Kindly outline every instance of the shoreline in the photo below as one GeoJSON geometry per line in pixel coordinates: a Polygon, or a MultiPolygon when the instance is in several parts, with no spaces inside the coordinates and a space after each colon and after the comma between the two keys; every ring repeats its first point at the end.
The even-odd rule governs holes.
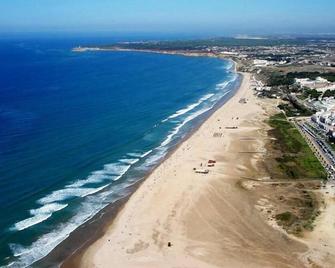
{"type": "MultiPolygon", "coordinates": [[[[77,260],[76,265],[80,267],[109,267],[115,265],[115,267],[170,267],[181,263],[188,267],[216,267],[218,263],[211,263],[210,258],[203,258],[203,252],[198,256],[197,250],[189,252],[189,248],[193,246],[194,238],[190,239],[194,234],[195,229],[201,230],[200,226],[194,227],[194,221],[184,224],[190,219],[182,214],[202,205],[197,203],[192,208],[184,200],[183,196],[190,196],[195,199],[199,198],[198,191],[204,191],[208,186],[207,177],[209,182],[218,180],[218,176],[227,176],[226,172],[222,172],[222,163],[227,161],[224,156],[219,156],[219,152],[214,149],[216,153],[205,153],[211,155],[206,158],[223,159],[218,163],[219,169],[214,167],[208,175],[194,175],[193,167],[199,167],[199,162],[204,163],[203,155],[192,145],[202,143],[201,147],[217,147],[216,140],[211,142],[204,141],[204,135],[208,137],[208,129],[214,130],[213,127],[229,136],[229,141],[225,136],[221,139],[223,144],[218,147],[226,151],[233,141],[234,132],[241,134],[242,130],[228,130],[216,126],[225,123],[231,122],[230,118],[221,118],[227,111],[232,112],[242,105],[239,100],[245,97],[252,98],[252,91],[250,97],[250,74],[243,74],[243,80],[238,91],[222,106],[212,113],[203,124],[156,168],[133,194],[102,237],[87,248],[77,260]],[[185,182],[178,182],[175,178],[181,179],[186,176],[185,182]],[[172,230],[177,233],[171,237],[172,230]],[[165,191],[169,192],[172,197],[168,196],[165,191]],[[167,178],[171,178],[172,182],[168,182],[167,178]],[[197,158],[196,164],[192,158],[197,158]],[[192,234],[188,236],[189,228],[192,234]],[[181,163],[189,168],[182,167],[181,163]],[[167,212],[162,214],[162,209],[167,212]],[[170,251],[174,252],[170,257],[170,251]],[[162,228],[166,230],[156,230],[162,228]]],[[[296,254],[291,254],[284,249],[283,255],[288,255],[291,263],[302,264],[298,261],[294,260],[297,254],[302,252],[303,246],[294,241],[289,242],[295,246],[296,254]]],[[[239,129],[245,122],[244,116],[250,117],[249,111],[234,111],[239,114],[245,114],[234,118],[234,124],[238,124],[239,129]]],[[[275,236],[280,234],[269,227],[268,232],[275,236]]],[[[231,258],[228,265],[238,265],[231,258]]],[[[228,257],[223,255],[217,258],[222,261],[228,257]]],[[[260,224],[261,217],[256,217],[255,221],[260,224]]],[[[278,262],[283,262],[282,257],[278,257],[278,262]]],[[[255,103],[251,103],[254,109],[255,103]]],[[[215,219],[218,215],[212,215],[215,219]]],[[[267,260],[273,262],[272,258],[267,260]]],[[[201,249],[206,251],[206,247],[201,249]]],[[[253,128],[249,126],[245,128],[253,128]]]]}
{"type": "MultiPolygon", "coordinates": [[[[129,222],[133,216],[140,222],[145,221],[146,216],[127,214],[132,208],[135,212],[134,203],[138,194],[145,191],[145,187],[149,184],[150,190],[162,193],[162,189],[159,190],[156,181],[150,183],[152,177],[158,178],[156,173],[160,172],[160,176],[178,176],[177,168],[172,173],[171,168],[163,168],[164,171],[157,171],[174,157],[174,155],[180,153],[181,148],[197,135],[206,124],[229,103],[237,100],[240,91],[245,89],[244,83],[247,77],[250,95],[250,80],[251,74],[237,72],[238,66],[236,62],[221,55],[216,55],[212,53],[192,53],[176,51],[164,51],[124,49],[97,49],[105,51],[134,51],[175,55],[215,57],[232,61],[234,65],[235,72],[243,77],[239,88],[230,99],[211,110],[205,120],[190,133],[174,148],[168,154],[140,183],[124,204],[120,207],[116,215],[109,224],[103,225],[104,233],[95,241],[87,245],[64,262],[61,267],[90,267],[94,266],[105,267],[112,265],[123,267],[169,267],[182,264],[186,267],[239,267],[243,265],[258,267],[265,265],[272,267],[307,267],[322,264],[324,259],[333,264],[332,253],[329,258],[329,250],[322,249],[318,242],[321,236],[323,242],[334,249],[335,244],[323,234],[323,229],[327,229],[322,219],[326,217],[325,221],[329,222],[329,209],[324,208],[325,214],[318,221],[317,232],[308,233],[306,238],[298,238],[288,234],[279,227],[262,212],[266,205],[259,205],[259,201],[248,197],[248,202],[252,199],[254,207],[248,209],[256,208],[255,212],[260,214],[252,218],[254,230],[258,228],[266,228],[265,232],[261,231],[273,241],[278,244],[275,252],[267,252],[269,241],[258,241],[254,243],[254,247],[259,247],[263,253],[255,261],[255,256],[248,251],[246,256],[239,256],[231,257],[232,253],[226,248],[227,252],[219,252],[211,246],[217,238],[211,237],[210,245],[203,246],[206,241],[201,241],[202,247],[199,254],[199,245],[194,246],[194,241],[199,238],[197,234],[194,239],[194,230],[201,230],[200,226],[194,227],[194,220],[186,224],[190,217],[179,215],[178,210],[191,211],[202,204],[193,205],[192,207],[173,209],[169,217],[182,217],[176,225],[178,239],[183,236],[183,245],[174,250],[170,249],[175,247],[174,241],[158,241],[161,236],[168,236],[165,231],[159,232],[153,227],[154,233],[149,237],[150,227],[145,228],[146,232],[138,232],[136,242],[133,238],[135,231],[139,230],[137,221],[129,222]],[[127,234],[122,229],[122,225],[133,232],[127,234]],[[126,221],[124,215],[129,215],[126,221]],[[195,246],[196,250],[189,250],[195,246]],[[111,246],[114,252],[109,251],[111,246]],[[123,245],[120,250],[119,245],[123,245]]],[[[236,184],[241,184],[243,188],[248,188],[251,177],[263,170],[259,166],[259,162],[264,161],[266,157],[252,156],[251,160],[246,165],[237,168],[238,173],[247,173],[248,177],[240,177],[236,184]],[[247,178],[246,187],[243,180],[247,178]]],[[[272,102],[265,110],[263,101],[256,98],[253,104],[258,106],[257,110],[263,114],[262,116],[256,115],[255,125],[260,127],[257,132],[262,132],[270,127],[264,125],[264,120],[269,117],[267,111],[275,108],[272,102]]],[[[152,224],[152,219],[161,220],[156,218],[160,212],[157,207],[147,204],[146,208],[137,207],[148,212],[155,208],[157,214],[146,220],[152,224]]],[[[256,138],[256,143],[265,149],[268,137],[256,138]]],[[[204,175],[210,177],[210,181],[217,184],[218,176],[204,175]]],[[[230,146],[237,141],[231,137],[228,145],[224,149],[230,146]]],[[[211,198],[212,193],[202,194],[201,198],[211,198]]],[[[334,208],[334,202],[327,199],[327,205],[334,208]]],[[[219,171],[220,176],[227,177],[227,173],[219,171]]],[[[208,185],[202,185],[198,190],[203,191],[208,185]]],[[[257,238],[248,234],[244,234],[249,238],[257,238]]],[[[214,220],[223,220],[215,215],[214,220]]],[[[222,156],[223,162],[230,162],[222,156]]],[[[229,243],[237,243],[236,238],[229,243]]],[[[241,206],[242,211],[247,207],[241,206]]],[[[242,146],[235,144],[235,148],[242,146]]],[[[194,185],[187,185],[192,189],[194,185]]],[[[328,193],[322,191],[323,196],[328,193]]],[[[228,185],[232,188],[237,185],[228,185]]],[[[239,98],[245,98],[246,94],[239,98]]],[[[179,175],[180,180],[184,177],[179,175]]],[[[179,189],[173,188],[174,192],[179,189]]],[[[216,246],[221,247],[221,243],[216,246]]],[[[191,218],[196,217],[192,214],[191,218]]]]}
{"type": "Polygon", "coordinates": [[[176,55],[188,57],[204,57],[217,58],[233,62],[235,66],[235,72],[238,73],[237,68],[238,70],[238,65],[236,61],[230,56],[211,52],[196,51],[180,50],[163,50],[159,49],[155,50],[151,49],[132,49],[117,47],[110,48],[90,47],[76,47],[72,49],[72,52],[78,53],[91,52],[89,51],[96,52],[131,52],[152,53],[157,54],[172,55],[176,55]]]}
{"type": "MultiPolygon", "coordinates": [[[[131,197],[141,186],[150,175],[165,161],[186,141],[209,119],[213,114],[230,100],[237,92],[240,88],[242,78],[240,73],[237,73],[240,77],[236,79],[240,79],[239,85],[229,93],[229,98],[220,100],[213,108],[206,112],[201,116],[205,118],[203,122],[198,122],[194,129],[191,131],[173,147],[169,151],[166,156],[162,158],[162,159],[153,169],[148,172],[148,174],[139,181],[130,187],[132,190],[130,194],[122,200],[118,200],[119,204],[115,206],[114,203],[111,204],[105,208],[106,214],[111,214],[113,216],[101,222],[102,229],[94,237],[90,238],[88,242],[78,248],[64,260],[61,264],[61,268],[70,268],[79,266],[80,260],[84,252],[95,242],[99,239],[103,237],[105,230],[106,229],[113,224],[117,216],[124,208],[124,207],[131,197]]],[[[95,218],[100,218],[101,212],[100,212],[90,221],[95,221],[95,218]]],[[[45,259],[49,259],[48,255],[45,259]]],[[[62,247],[62,244],[58,246],[62,247]]]]}
{"type": "MultiPolygon", "coordinates": [[[[146,179],[167,159],[188,139],[204,124],[209,117],[219,109],[235,95],[240,88],[241,85],[242,75],[236,71],[237,63],[231,59],[226,59],[220,58],[229,61],[233,63],[231,70],[236,73],[237,77],[234,87],[230,92],[215,104],[213,108],[201,115],[195,123],[195,127],[183,138],[174,146],[169,151],[165,157],[151,170],[142,178],[140,180],[129,187],[131,193],[125,197],[109,205],[99,212],[91,219],[82,225],[69,235],[70,236],[63,241],[46,256],[34,264],[41,265],[41,267],[47,267],[50,265],[59,265],[62,267],[71,267],[75,264],[86,249],[97,240],[102,237],[105,229],[114,222],[116,217],[122,210],[129,199],[141,186],[146,179]],[[90,237],[84,239],[81,235],[84,233],[90,237]],[[97,227],[101,227],[101,230],[96,230],[97,227]],[[79,244],[77,240],[81,241],[79,244]]],[[[207,57],[207,55],[183,55],[186,56],[202,56],[207,57]]],[[[182,54],[176,53],[177,56],[182,54]]]]}

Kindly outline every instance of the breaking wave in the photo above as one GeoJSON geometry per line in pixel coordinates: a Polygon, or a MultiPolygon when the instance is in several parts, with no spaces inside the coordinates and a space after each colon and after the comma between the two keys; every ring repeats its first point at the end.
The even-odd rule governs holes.
{"type": "Polygon", "coordinates": [[[23,230],[40,223],[46,220],[50,217],[51,217],[54,212],[64,209],[68,205],[66,204],[51,203],[36,209],[31,209],[30,211],[30,215],[31,213],[32,217],[26,219],[18,222],[14,224],[11,230],[15,231],[19,231],[23,230]]]}
{"type": "Polygon", "coordinates": [[[80,204],[72,218],[66,222],[58,224],[52,231],[42,235],[34,242],[29,246],[23,246],[19,244],[11,244],[9,245],[15,257],[17,257],[16,261],[9,264],[9,267],[26,267],[46,256],[58,245],[63,241],[76,229],[90,219],[109,204],[129,194],[128,188],[131,182],[136,182],[136,178],[131,178],[127,177],[127,180],[120,180],[132,167],[139,170],[147,170],[155,165],[168,153],[169,149],[185,132],[187,124],[212,109],[217,103],[221,99],[230,92],[229,85],[237,79],[238,75],[233,75],[230,80],[217,84],[213,91],[203,96],[196,102],[188,105],[184,108],[177,111],[162,121],[162,123],[169,121],[168,124],[173,124],[166,136],[161,142],[155,145],[156,147],[144,152],[137,151],[128,153],[115,162],[104,165],[102,169],[91,172],[91,174],[85,178],[75,180],[68,184],[62,189],[56,190],[41,198],[36,203],[41,206],[29,211],[30,217],[14,224],[11,229],[13,231],[19,231],[24,230],[48,220],[56,212],[62,210],[67,207],[71,199],[81,198],[80,204]]]}

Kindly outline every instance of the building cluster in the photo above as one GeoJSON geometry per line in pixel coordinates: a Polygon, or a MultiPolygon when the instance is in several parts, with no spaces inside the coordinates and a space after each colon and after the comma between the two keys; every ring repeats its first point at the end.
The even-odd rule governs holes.
{"type": "Polygon", "coordinates": [[[231,46],[223,47],[217,46],[211,47],[207,47],[206,50],[223,56],[232,57],[250,63],[249,68],[274,66],[309,65],[329,67],[335,67],[335,41],[319,40],[317,41],[311,41],[306,44],[277,45],[267,46],[231,46]]]}
{"type": "Polygon", "coordinates": [[[330,110],[326,111],[322,111],[318,112],[311,117],[312,122],[314,122],[318,127],[324,131],[330,136],[335,137],[335,100],[333,100],[333,102],[331,106],[332,107],[330,110]]]}
{"type": "Polygon", "coordinates": [[[318,77],[314,80],[307,78],[300,78],[302,79],[297,78],[296,77],[295,82],[298,86],[318,90],[316,91],[324,92],[327,90],[335,90],[335,83],[332,83],[327,80],[327,79],[320,77],[318,77]]]}

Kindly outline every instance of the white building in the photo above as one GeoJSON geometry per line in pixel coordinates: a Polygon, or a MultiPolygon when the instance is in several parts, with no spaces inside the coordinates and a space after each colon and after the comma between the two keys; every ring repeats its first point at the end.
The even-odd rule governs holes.
{"type": "Polygon", "coordinates": [[[306,87],[320,91],[325,91],[328,89],[335,89],[335,84],[330,83],[328,80],[321,77],[318,77],[314,80],[312,80],[308,78],[304,78],[300,79],[296,78],[295,81],[296,84],[302,87],[306,87]]]}
{"type": "Polygon", "coordinates": [[[267,66],[272,65],[275,63],[272,61],[265,60],[255,59],[254,61],[254,65],[257,67],[263,67],[267,66]]]}

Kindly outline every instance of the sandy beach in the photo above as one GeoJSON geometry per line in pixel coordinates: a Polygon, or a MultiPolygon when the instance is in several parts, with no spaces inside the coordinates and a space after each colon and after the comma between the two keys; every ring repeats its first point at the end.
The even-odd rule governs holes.
{"type": "MultiPolygon", "coordinates": [[[[190,138],[185,141],[151,174],[131,197],[104,235],[84,252],[78,264],[81,267],[146,267],[187,267],[191,268],[204,267],[306,267],[312,253],[307,243],[287,235],[261,212],[267,206],[259,202],[270,193],[248,191],[257,186],[257,182],[268,181],[268,175],[263,165],[266,149],[268,125],[264,121],[275,105],[254,96],[250,85],[251,75],[244,72],[241,87],[233,97],[213,114],[190,138]],[[196,174],[194,168],[210,170],[208,174],[196,174]],[[208,167],[208,160],[216,160],[214,167],[208,167]],[[240,100],[244,98],[246,103],[240,100]]],[[[315,246],[317,239],[309,238],[315,246]]]]}

